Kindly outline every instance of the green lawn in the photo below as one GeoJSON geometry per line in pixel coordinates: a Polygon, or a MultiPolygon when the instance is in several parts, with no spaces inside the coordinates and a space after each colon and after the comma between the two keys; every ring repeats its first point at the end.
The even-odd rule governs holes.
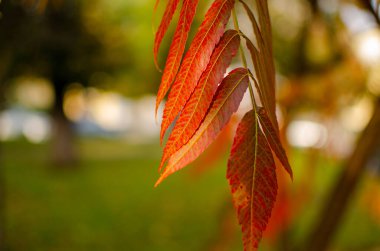
{"type": "MultiPolygon", "coordinates": [[[[190,167],[186,168],[164,181],[158,188],[154,189],[153,185],[158,176],[157,167],[161,152],[158,145],[130,145],[122,141],[115,141],[96,139],[82,139],[77,143],[82,159],[79,165],[68,170],[57,170],[49,165],[49,145],[33,145],[21,141],[2,144],[2,165],[5,169],[6,187],[6,213],[7,223],[6,228],[9,250],[19,251],[48,250],[61,251],[65,250],[76,251],[82,250],[101,251],[111,250],[154,251],[207,251],[218,240],[222,242],[229,238],[225,251],[241,250],[240,235],[236,220],[232,217],[232,232],[227,236],[219,237],[222,215],[228,215],[230,198],[228,185],[225,178],[226,158],[221,159],[216,167],[199,176],[195,176],[190,167]]],[[[369,250],[360,247],[380,245],[380,229],[360,207],[355,207],[349,213],[336,241],[337,250],[348,250],[348,247],[359,247],[351,250],[369,250]]],[[[317,197],[308,205],[304,205],[305,210],[296,217],[291,236],[295,241],[301,240],[315,218],[323,196],[317,197]]],[[[319,185],[315,194],[323,195],[338,168],[328,168],[323,164],[315,179],[319,185]]],[[[294,160],[296,171],[301,177],[302,154],[294,160]]],[[[270,250],[265,243],[260,250],[270,250]]]]}
{"type": "Polygon", "coordinates": [[[158,176],[157,167],[160,155],[160,147],[151,145],[131,146],[120,141],[94,140],[79,141],[79,148],[82,158],[81,164],[71,170],[54,170],[49,164],[48,145],[33,145],[23,142],[7,143],[3,148],[3,158],[6,173],[7,203],[6,211],[8,244],[11,250],[169,250],[203,250],[215,237],[218,226],[218,216],[229,198],[227,182],[224,177],[226,169],[221,165],[196,179],[187,169],[174,175],[157,188],[152,187],[158,176]]]}

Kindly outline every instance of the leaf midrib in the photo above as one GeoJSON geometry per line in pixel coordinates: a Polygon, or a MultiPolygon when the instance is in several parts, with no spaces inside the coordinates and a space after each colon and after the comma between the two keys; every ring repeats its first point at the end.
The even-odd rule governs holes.
{"type": "Polygon", "coordinates": [[[222,54],[225,50],[227,47],[236,36],[238,36],[238,32],[231,37],[222,49],[218,55],[215,61],[211,67],[211,70],[209,71],[202,87],[201,93],[199,96],[195,106],[189,120],[187,122],[183,129],[180,133],[179,136],[177,136],[175,141],[172,143],[174,144],[179,141],[180,136],[182,136],[184,132],[188,127],[200,103],[201,97],[202,99],[202,94],[203,94],[207,84],[212,71],[222,54]]]}
{"type": "MultiPolygon", "coordinates": [[[[180,33],[180,39],[179,43],[176,43],[180,46],[182,43],[184,37],[186,24],[187,22],[186,15],[183,21],[182,26],[180,33]]],[[[189,2],[191,0],[185,2],[187,3],[183,12],[186,14],[189,6],[190,5],[189,2]]],[[[169,72],[172,75],[174,75],[173,70],[175,64],[173,62],[171,65],[171,68],[169,72]]],[[[177,46],[176,52],[174,58],[177,59],[178,57],[179,52],[179,48],[177,46]]],[[[168,80],[167,80],[163,83],[168,83],[168,80]]],[[[175,62],[176,60],[172,61],[175,62]]],[[[173,82],[173,81],[174,80],[170,81],[173,82]]]]}
{"type": "MultiPolygon", "coordinates": [[[[181,154],[173,164],[170,164],[170,159],[169,162],[169,166],[165,169],[167,170],[171,169],[168,167],[172,167],[176,165],[186,154],[197,141],[198,143],[198,141],[202,135],[206,132],[208,127],[215,118],[218,113],[224,106],[228,99],[234,92],[235,90],[240,84],[243,80],[244,78],[248,76],[248,74],[246,74],[242,76],[237,83],[229,93],[226,97],[223,102],[218,109],[214,112],[212,116],[209,120],[210,120],[210,122],[201,126],[198,132],[199,132],[199,135],[195,134],[194,136],[198,136],[194,139],[193,143],[188,146],[185,145],[185,147],[189,149],[189,150],[183,152],[183,154],[181,154]],[[202,126],[206,128],[201,130],[202,126]]],[[[206,120],[207,119],[203,120],[206,121],[206,120]]],[[[188,141],[191,142],[191,141],[192,140],[188,141]]]]}
{"type": "MultiPolygon", "coordinates": [[[[203,43],[209,32],[214,25],[216,21],[219,18],[215,18],[212,22],[204,36],[201,42],[202,43],[199,43],[197,50],[196,48],[196,53],[194,53],[194,55],[191,60],[190,65],[194,65],[193,64],[195,57],[195,55],[197,55],[199,51],[199,49],[203,43]]],[[[174,104],[176,104],[180,95],[182,89],[184,85],[185,84],[182,84],[178,91],[175,99],[174,104]]],[[[216,17],[219,17],[219,15],[221,11],[224,7],[227,1],[229,1],[230,0],[225,0],[218,11],[216,17]]],[[[188,76],[190,67],[188,67],[184,78],[186,80],[188,76]]],[[[175,105],[171,106],[170,110],[167,114],[171,114],[175,106],[173,106],[175,105]]],[[[183,82],[185,82],[184,80],[183,82]]]]}

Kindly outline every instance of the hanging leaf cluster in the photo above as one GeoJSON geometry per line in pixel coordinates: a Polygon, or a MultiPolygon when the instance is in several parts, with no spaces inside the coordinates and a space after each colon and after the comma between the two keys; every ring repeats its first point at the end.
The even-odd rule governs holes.
{"type": "MultiPolygon", "coordinates": [[[[292,178],[292,171],[279,137],[279,131],[275,111],[275,73],[271,40],[272,36],[267,0],[256,0],[257,15],[255,16],[249,6],[244,1],[226,0],[215,0],[208,10],[187,51],[185,49],[189,33],[196,11],[199,0],[182,0],[177,24],[171,43],[156,100],[156,110],[167,95],[161,126],[160,138],[161,144],[170,125],[174,124],[165,145],[159,169],[161,173],[156,186],[173,173],[181,169],[196,159],[217,137],[238,109],[245,92],[249,89],[253,107],[243,118],[237,128],[228,162],[227,175],[239,223],[242,229],[244,250],[256,250],[269,219],[276,199],[277,188],[276,165],[274,159],[274,154],[292,178]],[[239,30],[234,7],[238,4],[242,5],[251,21],[256,43],[254,43],[239,30]],[[242,66],[232,70],[226,75],[227,68],[240,49],[242,59],[242,66]],[[254,70],[248,68],[242,47],[244,44],[250,53],[254,70]],[[235,30],[226,30],[226,26],[232,14],[234,18],[235,30]],[[259,100],[255,99],[255,90],[259,100]]],[[[168,0],[161,22],[156,33],[154,45],[154,60],[158,68],[157,58],[161,42],[179,5],[179,0],[168,0]]]]}

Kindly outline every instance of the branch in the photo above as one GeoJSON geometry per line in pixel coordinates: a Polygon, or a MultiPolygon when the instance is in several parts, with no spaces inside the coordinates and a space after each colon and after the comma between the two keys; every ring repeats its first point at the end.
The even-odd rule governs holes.
{"type": "Polygon", "coordinates": [[[338,180],[338,181],[328,197],[327,201],[321,214],[318,218],[320,221],[310,235],[304,247],[299,250],[305,251],[326,251],[336,232],[340,222],[348,208],[349,203],[353,196],[358,183],[359,183],[366,168],[366,165],[375,148],[379,142],[380,134],[380,97],[376,103],[376,107],[372,118],[365,130],[363,132],[356,145],[356,148],[349,159],[347,161],[338,180]]]}
{"type": "Polygon", "coordinates": [[[379,25],[380,25],[380,15],[379,15],[380,13],[376,12],[378,11],[374,9],[373,6],[371,6],[370,0],[360,0],[359,2],[361,3],[363,7],[365,7],[368,11],[372,13],[376,20],[379,25]]]}
{"type": "Polygon", "coordinates": [[[5,194],[6,196],[5,189],[5,179],[4,175],[5,175],[4,165],[2,165],[2,160],[0,157],[0,251],[5,251],[6,249],[6,243],[5,232],[6,228],[5,211],[5,200],[6,202],[5,194]]]}

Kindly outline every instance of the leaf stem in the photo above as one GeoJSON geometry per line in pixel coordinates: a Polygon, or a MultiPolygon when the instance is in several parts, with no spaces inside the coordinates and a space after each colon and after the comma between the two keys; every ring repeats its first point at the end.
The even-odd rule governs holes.
{"type": "MultiPolygon", "coordinates": [[[[242,37],[244,36],[241,32],[240,30],[236,12],[235,7],[232,10],[232,14],[234,26],[236,31],[238,32],[240,37],[242,37]]],[[[256,114],[256,102],[254,96],[254,92],[251,83],[251,81],[249,81],[249,86],[248,84],[250,96],[253,107],[256,114]]],[[[247,66],[247,62],[246,57],[244,53],[244,51],[240,43],[239,50],[239,51],[242,63],[245,68],[249,70],[247,66]]],[[[250,72],[250,75],[252,78],[251,74],[250,72]]]]}
{"type": "MultiPolygon", "coordinates": [[[[255,101],[253,88],[251,84],[251,83],[250,79],[248,84],[250,96],[252,104],[255,114],[255,141],[254,166],[252,170],[253,174],[252,175],[254,178],[256,175],[257,152],[258,144],[258,125],[257,108],[256,101],[255,101]]],[[[254,77],[252,75],[247,66],[247,61],[241,44],[240,43],[239,50],[240,54],[243,65],[248,71],[251,78],[255,81],[254,77]]],[[[243,37],[243,35],[240,30],[239,27],[238,21],[235,8],[233,8],[232,11],[233,20],[235,29],[236,29],[240,36],[243,37]]],[[[252,220],[253,210],[253,198],[255,187],[255,179],[253,179],[253,181],[251,191],[251,205],[250,214],[252,220]]],[[[252,227],[253,227],[251,224],[251,234],[250,239],[252,243],[253,238],[253,234],[252,227]]]]}
{"type": "MultiPolygon", "coordinates": [[[[252,177],[256,176],[257,151],[258,143],[258,136],[257,109],[256,102],[255,102],[253,89],[251,83],[250,79],[249,82],[249,86],[248,84],[251,100],[255,114],[255,141],[254,166],[252,169],[252,177]]],[[[241,43],[239,49],[243,65],[249,72],[250,77],[253,78],[252,74],[251,73],[247,67],[247,63],[245,55],[242,47],[241,43]]],[[[253,178],[251,192],[251,199],[250,212],[251,218],[252,220],[253,210],[253,198],[255,187],[255,179],[253,178]]],[[[242,36],[241,32],[239,28],[236,12],[234,7],[232,11],[232,12],[235,29],[237,30],[240,36],[242,36]]],[[[251,233],[250,240],[252,243],[253,237],[253,225],[251,225],[251,233]]]]}

